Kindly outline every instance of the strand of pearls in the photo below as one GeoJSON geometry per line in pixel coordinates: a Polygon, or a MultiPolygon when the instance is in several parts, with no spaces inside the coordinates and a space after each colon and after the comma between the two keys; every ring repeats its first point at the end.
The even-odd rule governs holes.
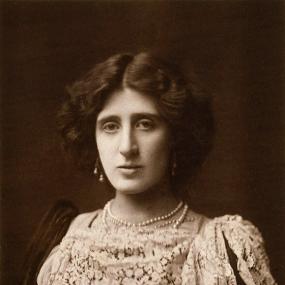
{"type": "Polygon", "coordinates": [[[188,206],[189,205],[185,204],[181,215],[174,224],[173,227],[176,229],[180,226],[181,222],[182,224],[186,216],[188,210],[188,206]]]}
{"type": "Polygon", "coordinates": [[[154,226],[155,229],[163,228],[164,227],[169,226],[177,222],[177,219],[172,219],[170,220],[163,222],[165,223],[159,224],[154,226]]]}
{"type": "Polygon", "coordinates": [[[162,216],[155,217],[148,220],[137,223],[131,223],[125,220],[118,218],[112,214],[110,206],[111,206],[111,201],[109,201],[106,205],[105,207],[107,211],[107,213],[110,219],[114,224],[127,226],[128,227],[143,227],[148,225],[153,224],[160,221],[166,220],[170,218],[176,214],[182,207],[183,206],[183,202],[181,201],[175,209],[168,213],[162,216]]]}
{"type": "Polygon", "coordinates": [[[186,216],[188,209],[188,205],[186,204],[184,205],[183,210],[179,218],[175,219],[169,219],[172,217],[182,208],[183,204],[182,200],[176,208],[167,214],[162,216],[157,217],[138,223],[131,223],[125,220],[120,219],[113,215],[110,208],[111,201],[109,201],[104,208],[103,213],[103,222],[106,227],[108,227],[106,221],[107,215],[110,220],[113,224],[118,225],[129,227],[136,227],[140,228],[149,225],[153,224],[157,222],[163,221],[165,222],[154,226],[155,229],[161,228],[166,226],[173,225],[173,228],[177,229],[184,220],[186,216]]]}
{"type": "Polygon", "coordinates": [[[173,228],[177,229],[184,220],[186,216],[188,209],[188,205],[186,204],[185,203],[182,213],[178,219],[172,219],[165,222],[161,224],[154,226],[155,230],[156,229],[168,226],[174,223],[173,228]]]}

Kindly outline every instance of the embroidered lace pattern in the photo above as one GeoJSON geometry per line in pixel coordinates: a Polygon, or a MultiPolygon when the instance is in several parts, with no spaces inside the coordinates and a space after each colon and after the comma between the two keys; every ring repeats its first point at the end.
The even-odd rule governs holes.
{"type": "Polygon", "coordinates": [[[260,233],[252,224],[238,216],[224,216],[207,221],[200,232],[197,223],[191,222],[190,212],[180,229],[166,228],[144,231],[122,227],[110,230],[103,226],[101,218],[101,212],[97,212],[97,217],[89,229],[88,225],[95,213],[81,215],[76,218],[60,245],[53,250],[43,266],[38,276],[38,285],[65,285],[126,284],[153,284],[230,285],[237,285],[233,270],[230,264],[225,244],[225,238],[229,246],[237,257],[237,265],[239,273],[245,284],[277,285],[270,273],[267,257],[263,248],[263,243],[260,233]]]}

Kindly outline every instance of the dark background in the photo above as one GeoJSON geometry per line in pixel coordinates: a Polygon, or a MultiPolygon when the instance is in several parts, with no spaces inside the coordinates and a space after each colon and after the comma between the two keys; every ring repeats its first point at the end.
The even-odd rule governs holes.
{"type": "Polygon", "coordinates": [[[134,52],[149,48],[160,50],[162,54],[176,59],[186,70],[190,66],[194,67],[204,88],[212,93],[217,124],[215,147],[192,190],[192,207],[210,216],[238,213],[255,223],[262,232],[271,261],[272,271],[279,284],[285,284],[284,271],[284,221],[285,149],[284,60],[285,5],[283,1],[198,1],[164,2],[154,1],[133,2],[121,1],[88,3],[84,2],[23,2],[2,2],[2,92],[2,229],[2,284],[16,284],[27,243],[45,211],[60,198],[65,197],[77,204],[81,211],[88,211],[102,206],[113,195],[96,182],[95,178],[79,172],[67,161],[60,147],[60,139],[56,133],[55,115],[63,96],[65,85],[71,82],[96,63],[117,52],[128,51],[134,52]]]}

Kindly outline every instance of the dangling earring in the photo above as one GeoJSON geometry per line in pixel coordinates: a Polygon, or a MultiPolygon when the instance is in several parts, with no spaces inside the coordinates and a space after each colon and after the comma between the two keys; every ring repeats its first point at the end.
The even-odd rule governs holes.
{"type": "Polygon", "coordinates": [[[99,177],[99,182],[103,183],[104,181],[104,177],[102,173],[101,173],[99,177]]]}
{"type": "Polygon", "coordinates": [[[93,170],[94,175],[97,175],[98,173],[98,169],[95,165],[94,172],[93,170]]]}
{"type": "Polygon", "coordinates": [[[99,173],[99,161],[97,157],[95,164],[95,167],[93,173],[97,176],[99,173]]]}
{"type": "Polygon", "coordinates": [[[104,177],[103,173],[100,171],[100,167],[99,160],[97,157],[95,164],[94,173],[96,176],[99,176],[99,182],[103,183],[104,181],[104,177]]]}
{"type": "Polygon", "coordinates": [[[176,159],[176,154],[174,151],[173,155],[172,164],[171,168],[172,166],[171,171],[171,175],[174,176],[176,175],[176,170],[177,166],[176,159]]]}

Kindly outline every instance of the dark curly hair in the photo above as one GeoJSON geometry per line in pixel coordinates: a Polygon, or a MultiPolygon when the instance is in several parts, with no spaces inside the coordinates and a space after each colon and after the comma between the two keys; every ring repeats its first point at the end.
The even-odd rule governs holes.
{"type": "Polygon", "coordinates": [[[96,159],[98,154],[95,139],[95,125],[98,114],[101,110],[108,96],[116,90],[128,87],[142,93],[153,97],[157,100],[160,113],[170,126],[174,143],[174,150],[177,165],[176,174],[172,180],[175,185],[185,185],[185,182],[193,178],[205,159],[212,147],[214,127],[210,98],[200,91],[194,83],[192,78],[187,81],[177,67],[168,63],[149,53],[140,53],[136,55],[128,54],[119,54],[112,56],[105,61],[96,65],[82,78],[67,88],[68,96],[61,109],[58,116],[59,129],[64,141],[65,148],[75,159],[78,164],[89,171],[93,171],[96,159]]]}

